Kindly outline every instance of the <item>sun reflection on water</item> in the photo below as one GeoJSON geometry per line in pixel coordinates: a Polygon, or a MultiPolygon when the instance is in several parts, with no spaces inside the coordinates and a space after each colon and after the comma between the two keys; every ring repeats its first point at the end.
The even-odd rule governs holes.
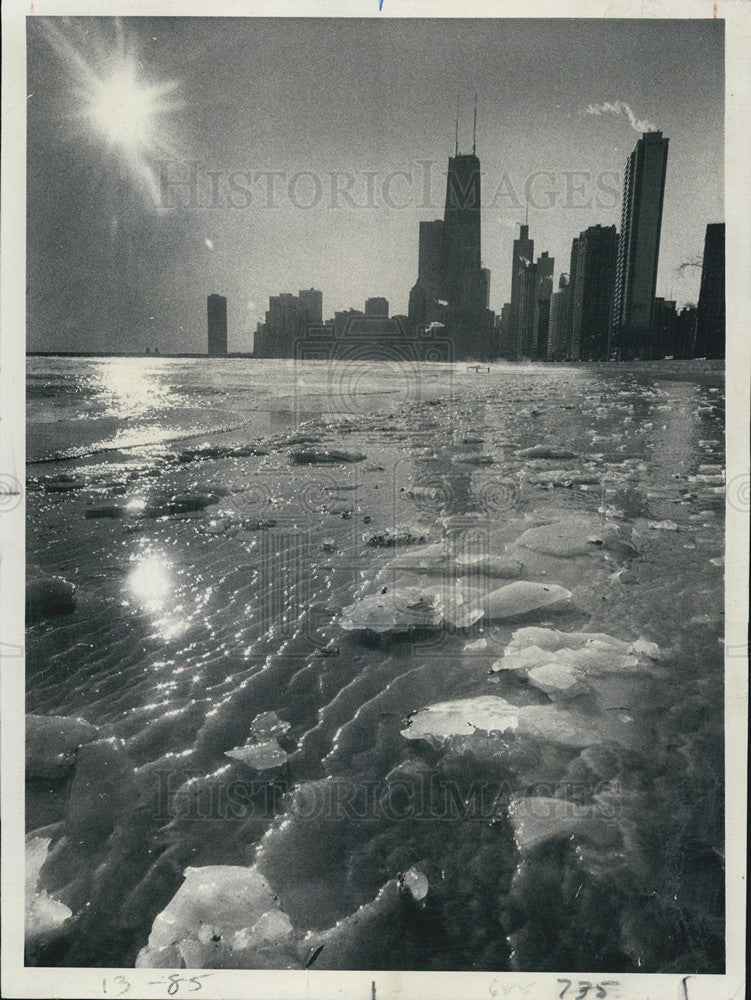
{"type": "Polygon", "coordinates": [[[173,390],[164,382],[164,372],[155,370],[152,362],[137,358],[117,358],[103,361],[95,366],[95,380],[100,400],[105,408],[105,415],[112,417],[138,419],[170,408],[174,395],[173,390]]]}
{"type": "Polygon", "coordinates": [[[135,564],[126,580],[126,591],[140,609],[151,616],[159,637],[163,640],[171,640],[183,634],[189,626],[189,618],[176,593],[175,570],[171,562],[161,553],[155,550],[147,550],[135,557],[135,564]]]}

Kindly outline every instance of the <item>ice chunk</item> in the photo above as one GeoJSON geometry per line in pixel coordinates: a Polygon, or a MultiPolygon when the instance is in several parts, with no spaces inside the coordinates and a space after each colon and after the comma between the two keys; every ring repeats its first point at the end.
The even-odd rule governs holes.
{"type": "Polygon", "coordinates": [[[283,720],[273,711],[267,711],[257,715],[251,724],[250,731],[254,738],[260,741],[281,735],[288,731],[290,727],[290,723],[283,720]]]}
{"type": "Polygon", "coordinates": [[[649,521],[647,526],[653,530],[678,531],[678,525],[672,520],[667,519],[662,521],[649,521]]]}
{"type": "Polygon", "coordinates": [[[643,669],[640,658],[659,659],[660,652],[656,644],[641,640],[630,643],[604,633],[562,632],[553,629],[527,628],[515,632],[501,659],[493,663],[492,671],[512,669],[526,672],[533,683],[540,679],[544,685],[551,681],[553,673],[549,671],[532,675],[533,669],[553,664],[562,679],[569,677],[573,684],[575,672],[581,681],[587,676],[597,676],[643,669]]]}
{"type": "Polygon", "coordinates": [[[423,872],[418,869],[413,867],[408,870],[402,878],[402,882],[409,890],[416,902],[420,902],[427,896],[429,889],[429,881],[423,872]]]}
{"type": "Polygon", "coordinates": [[[399,546],[425,543],[427,539],[427,533],[425,529],[419,526],[406,526],[393,529],[387,529],[380,534],[374,535],[367,539],[367,544],[372,547],[383,547],[387,548],[399,546]]]}
{"type": "Polygon", "coordinates": [[[556,584],[544,584],[528,581],[517,581],[492,592],[484,600],[484,609],[486,620],[499,620],[515,617],[570,600],[572,592],[556,584]]]}
{"type": "Polygon", "coordinates": [[[31,837],[25,844],[25,938],[27,944],[52,937],[73,914],[70,908],[50,896],[48,892],[39,886],[41,869],[47,857],[51,840],[47,838],[31,837]]]}
{"type": "Polygon", "coordinates": [[[510,644],[502,657],[494,662],[491,668],[492,672],[498,672],[508,670],[522,671],[526,674],[534,667],[546,664],[552,659],[550,651],[539,646],[533,645],[514,651],[510,644]]]}
{"type": "Polygon", "coordinates": [[[556,700],[575,696],[587,690],[587,686],[584,682],[584,673],[570,664],[553,661],[533,668],[528,673],[529,682],[556,700]]]}
{"type": "Polygon", "coordinates": [[[26,624],[34,624],[47,617],[71,614],[76,608],[75,586],[61,577],[54,576],[29,580],[26,585],[25,606],[26,624]]]}
{"type": "Polygon", "coordinates": [[[657,644],[640,638],[630,645],[629,652],[639,655],[643,655],[653,660],[659,660],[662,655],[657,644]]]}
{"type": "Polygon", "coordinates": [[[441,742],[452,737],[473,735],[476,731],[491,732],[503,732],[517,729],[519,709],[502,698],[493,696],[482,696],[476,698],[464,699],[437,703],[422,709],[410,717],[407,728],[401,732],[406,739],[425,739],[441,742]]]}
{"type": "Polygon", "coordinates": [[[517,544],[543,554],[561,557],[572,557],[590,554],[596,551],[614,530],[603,526],[600,522],[589,518],[571,517],[548,524],[528,529],[517,539],[517,544]]]}
{"type": "Polygon", "coordinates": [[[281,910],[266,880],[254,868],[221,865],[186,869],[184,882],[164,909],[155,917],[147,944],[139,953],[136,963],[136,967],[153,967],[152,959],[159,960],[163,949],[178,947],[186,967],[216,967],[216,962],[222,960],[222,956],[213,957],[206,953],[213,937],[226,948],[237,932],[251,927],[272,910],[281,910]],[[209,941],[201,940],[202,928],[210,927],[209,941]],[[208,963],[195,966],[193,960],[208,963]]]}
{"type": "Polygon", "coordinates": [[[444,613],[438,591],[426,591],[419,588],[403,588],[401,589],[387,589],[386,593],[381,593],[365,597],[344,608],[340,622],[342,628],[346,630],[365,630],[379,633],[407,631],[411,628],[439,627],[444,613]]]}
{"type": "Polygon", "coordinates": [[[545,650],[554,651],[565,648],[579,649],[586,644],[600,642],[610,644],[615,648],[623,652],[627,652],[629,648],[629,643],[617,639],[605,633],[565,632],[554,629],[531,626],[515,630],[506,651],[507,655],[518,650],[522,650],[529,646],[537,646],[545,650]]]}
{"type": "Polygon", "coordinates": [[[57,716],[41,716],[29,714],[26,718],[25,751],[26,769],[26,778],[50,781],[66,776],[74,764],[76,751],[82,745],[97,739],[98,729],[80,718],[57,716]]]}
{"type": "Polygon", "coordinates": [[[304,450],[291,453],[291,461],[295,464],[323,464],[356,463],[362,461],[367,457],[363,454],[358,452],[350,452],[332,449],[312,449],[310,450],[304,450]]]}
{"type": "Polygon", "coordinates": [[[280,766],[288,760],[288,754],[283,750],[275,739],[265,741],[234,748],[225,752],[226,756],[236,759],[259,771],[272,769],[280,766]]]}

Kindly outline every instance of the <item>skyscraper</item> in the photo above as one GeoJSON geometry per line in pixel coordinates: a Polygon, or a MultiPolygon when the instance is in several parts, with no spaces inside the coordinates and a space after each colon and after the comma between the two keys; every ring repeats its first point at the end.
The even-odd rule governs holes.
{"type": "Polygon", "coordinates": [[[257,357],[276,358],[295,357],[299,345],[304,342],[309,327],[322,325],[322,291],[311,288],[306,290],[301,290],[297,296],[285,293],[270,297],[264,323],[259,325],[254,338],[254,352],[257,357]]]}
{"type": "Polygon", "coordinates": [[[606,360],[609,355],[609,328],[614,286],[617,248],[617,236],[615,226],[605,227],[596,224],[582,232],[576,241],[575,281],[571,291],[571,306],[572,310],[570,356],[572,360],[606,360]]]}
{"type": "Polygon", "coordinates": [[[227,355],[227,298],[217,294],[210,294],[207,298],[208,351],[209,357],[219,357],[227,355]]]}
{"type": "Polygon", "coordinates": [[[657,349],[653,329],[656,284],[668,147],[669,140],[656,131],[644,133],[626,162],[622,208],[621,231],[618,249],[612,324],[612,343],[620,358],[652,357],[657,349]]]}
{"type": "Polygon", "coordinates": [[[458,153],[458,122],[454,157],[449,157],[446,181],[446,191],[443,221],[421,222],[418,280],[410,294],[409,317],[412,326],[438,321],[444,324],[456,358],[488,358],[492,349],[493,315],[488,307],[489,273],[481,266],[481,188],[480,161],[476,154],[476,140],[471,153],[458,153]]]}
{"type": "Polygon", "coordinates": [[[546,251],[537,260],[535,266],[534,303],[530,357],[538,360],[545,359],[547,352],[547,347],[551,298],[553,291],[554,258],[546,251]]]}
{"type": "Polygon", "coordinates": [[[725,223],[707,224],[705,240],[698,311],[695,355],[699,357],[721,358],[725,357],[725,223]]]}
{"type": "Polygon", "coordinates": [[[528,310],[524,308],[527,300],[529,284],[526,273],[529,268],[533,267],[534,251],[534,241],[529,238],[529,225],[520,225],[520,234],[513,244],[512,275],[509,324],[510,356],[514,360],[522,357],[526,339],[522,327],[524,315],[528,310]]]}
{"type": "Polygon", "coordinates": [[[442,298],[443,248],[443,220],[420,221],[419,231],[418,278],[410,293],[408,312],[410,326],[412,330],[421,325],[428,325],[432,322],[443,322],[445,318],[445,306],[441,304],[442,298]]]}
{"type": "Polygon", "coordinates": [[[561,345],[565,342],[566,324],[569,296],[569,284],[568,275],[562,273],[559,278],[558,290],[551,295],[550,312],[547,349],[546,354],[547,360],[560,360],[566,355],[561,345]]]}

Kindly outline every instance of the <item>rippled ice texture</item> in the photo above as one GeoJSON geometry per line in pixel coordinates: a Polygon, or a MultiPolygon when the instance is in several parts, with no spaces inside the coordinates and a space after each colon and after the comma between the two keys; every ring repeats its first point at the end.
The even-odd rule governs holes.
{"type": "Polygon", "coordinates": [[[265,964],[275,967],[360,968],[721,972],[724,964],[723,857],[723,377],[714,363],[563,366],[402,366],[229,360],[33,359],[28,372],[28,576],[38,595],[53,575],[75,585],[75,604],[30,604],[26,710],[33,715],[80,717],[95,728],[53,723],[29,750],[27,817],[37,890],[60,926],[32,934],[28,960],[40,964],[125,966],[158,960],[146,946],[155,919],[184,884],[184,870],[239,865],[273,900],[273,911],[250,929],[228,913],[194,929],[166,963],[265,964]],[[574,650],[518,630],[531,627],[605,635],[590,659],[600,671],[593,681],[574,650]],[[449,701],[451,715],[439,738],[420,732],[420,710],[449,701]],[[515,581],[558,585],[571,598],[550,604],[529,586],[486,597],[515,581]],[[497,705],[519,725],[482,723],[497,705]],[[381,625],[368,631],[356,626],[370,610],[381,625]]]}

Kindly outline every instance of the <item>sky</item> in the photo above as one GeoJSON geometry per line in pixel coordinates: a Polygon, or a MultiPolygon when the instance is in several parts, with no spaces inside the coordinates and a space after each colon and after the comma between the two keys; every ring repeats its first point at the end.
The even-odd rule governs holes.
{"type": "Polygon", "coordinates": [[[663,20],[136,18],[27,18],[27,350],[205,352],[207,295],[215,291],[228,297],[229,351],[248,351],[270,295],[312,287],[323,291],[324,317],[383,294],[395,313],[406,313],[410,288],[416,280],[419,220],[442,217],[447,160],[454,150],[457,100],[460,152],[471,150],[473,103],[477,93],[477,149],[482,171],[482,258],[491,273],[490,307],[498,311],[510,295],[512,245],[529,196],[529,224],[537,255],[546,250],[556,259],[555,275],[568,270],[571,239],[590,224],[619,225],[623,167],[643,128],[657,128],[670,138],[657,294],[684,303],[697,302],[705,224],[723,220],[724,33],[722,20],[663,20]]]}

